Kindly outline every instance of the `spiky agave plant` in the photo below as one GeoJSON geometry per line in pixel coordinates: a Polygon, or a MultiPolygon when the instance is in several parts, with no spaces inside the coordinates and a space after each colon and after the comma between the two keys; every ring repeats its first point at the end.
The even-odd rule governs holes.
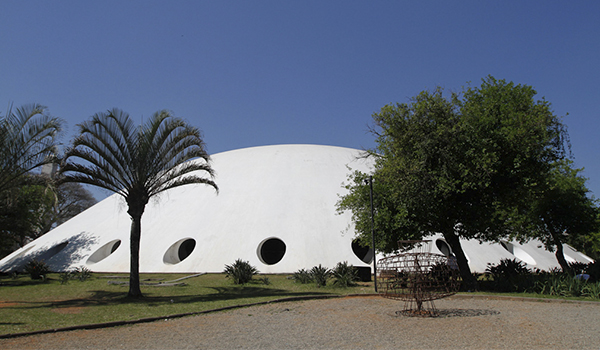
{"type": "Polygon", "coordinates": [[[305,269],[301,269],[293,273],[292,278],[295,282],[303,284],[307,284],[308,283],[313,282],[313,278],[310,272],[305,269]]]}
{"type": "Polygon", "coordinates": [[[321,287],[326,286],[327,281],[330,277],[331,273],[329,269],[325,267],[322,267],[320,263],[319,265],[312,268],[311,270],[311,274],[313,279],[317,286],[317,287],[321,287]]]}
{"type": "Polygon", "coordinates": [[[356,285],[356,281],[358,280],[358,273],[356,269],[345,261],[346,262],[340,262],[331,270],[331,274],[334,279],[334,284],[344,288],[356,285]]]}
{"type": "Polygon", "coordinates": [[[235,284],[243,284],[247,283],[252,280],[253,276],[259,273],[256,267],[252,266],[249,262],[238,259],[231,265],[225,265],[225,269],[224,272],[227,278],[231,278],[235,284]]]}

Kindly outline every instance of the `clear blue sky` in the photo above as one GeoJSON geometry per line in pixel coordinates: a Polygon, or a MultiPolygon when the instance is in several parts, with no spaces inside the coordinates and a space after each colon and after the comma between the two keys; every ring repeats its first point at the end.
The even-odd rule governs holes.
{"type": "Polygon", "coordinates": [[[568,125],[577,167],[585,167],[589,188],[600,198],[599,132],[600,72],[600,1],[350,1],[30,1],[0,0],[0,111],[4,114],[9,103],[17,105],[34,102],[48,106],[51,113],[68,121],[65,144],[72,138],[77,123],[111,107],[119,107],[139,119],[165,108],[203,130],[210,154],[251,146],[287,143],[312,143],[358,148],[374,147],[374,137],[366,132],[372,114],[388,103],[403,102],[423,90],[441,86],[454,92],[469,82],[477,86],[486,75],[534,86],[540,95],[552,103],[555,113],[568,125]]]}

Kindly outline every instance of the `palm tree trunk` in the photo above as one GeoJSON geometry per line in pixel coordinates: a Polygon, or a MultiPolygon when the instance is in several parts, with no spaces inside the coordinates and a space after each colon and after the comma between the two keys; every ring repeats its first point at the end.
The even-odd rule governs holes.
{"type": "Polygon", "coordinates": [[[142,191],[136,191],[132,190],[127,198],[128,208],[128,213],[132,220],[130,235],[130,280],[128,296],[130,297],[139,298],[143,297],[140,289],[139,276],[139,256],[141,236],[141,219],[145,209],[145,206],[148,202],[148,196],[142,191]]]}
{"type": "Polygon", "coordinates": [[[143,297],[140,287],[139,280],[139,255],[141,235],[141,214],[139,215],[132,216],[132,221],[130,235],[130,274],[129,289],[128,296],[130,297],[139,298],[143,297]]]}
{"type": "Polygon", "coordinates": [[[469,291],[476,291],[478,287],[476,279],[471,272],[468,263],[468,261],[460,243],[459,237],[452,231],[443,234],[444,237],[455,255],[463,283],[463,288],[469,291]]]}

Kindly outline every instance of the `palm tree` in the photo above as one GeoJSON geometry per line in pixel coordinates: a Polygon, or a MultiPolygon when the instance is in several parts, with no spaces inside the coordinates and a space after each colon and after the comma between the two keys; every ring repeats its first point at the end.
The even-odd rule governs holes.
{"type": "Polygon", "coordinates": [[[24,180],[33,178],[26,175],[32,170],[46,164],[56,162],[56,148],[61,129],[62,122],[59,118],[50,116],[46,111],[47,108],[38,104],[27,104],[13,111],[11,105],[5,117],[0,117],[0,194],[11,188],[19,187],[24,180]]]}
{"type": "Polygon", "coordinates": [[[60,171],[62,177],[61,181],[85,183],[103,188],[119,194],[125,199],[132,222],[130,233],[130,285],[128,296],[135,297],[143,297],[139,285],[139,252],[141,233],[141,217],[150,198],[171,188],[189,184],[206,184],[218,191],[217,185],[212,181],[213,171],[210,165],[210,158],[207,152],[199,130],[164,110],[155,113],[147,122],[140,126],[135,126],[128,114],[118,109],[113,109],[103,113],[98,113],[89,120],[79,125],[79,136],[74,140],[71,148],[67,150],[60,171]],[[83,163],[75,163],[73,158],[79,158],[83,163]],[[197,158],[201,159],[194,161],[188,161],[197,158]],[[209,177],[203,177],[207,173],[209,177]]]}

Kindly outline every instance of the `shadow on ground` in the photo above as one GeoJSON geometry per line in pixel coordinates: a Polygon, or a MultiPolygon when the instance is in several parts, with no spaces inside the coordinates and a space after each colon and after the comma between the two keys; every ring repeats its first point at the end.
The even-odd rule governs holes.
{"type": "Polygon", "coordinates": [[[182,304],[216,302],[237,299],[249,300],[256,298],[272,297],[274,299],[321,295],[330,295],[330,293],[298,292],[291,292],[286,290],[253,286],[249,286],[239,287],[233,286],[231,287],[209,287],[214,293],[199,295],[181,295],[159,296],[152,296],[151,293],[146,293],[144,297],[140,299],[127,297],[123,291],[105,291],[103,290],[91,291],[92,295],[88,298],[63,300],[59,301],[45,302],[34,302],[20,301],[17,305],[5,306],[4,309],[24,309],[47,308],[78,307],[84,307],[105,305],[143,304],[149,306],[155,306],[167,304],[182,304]]]}

